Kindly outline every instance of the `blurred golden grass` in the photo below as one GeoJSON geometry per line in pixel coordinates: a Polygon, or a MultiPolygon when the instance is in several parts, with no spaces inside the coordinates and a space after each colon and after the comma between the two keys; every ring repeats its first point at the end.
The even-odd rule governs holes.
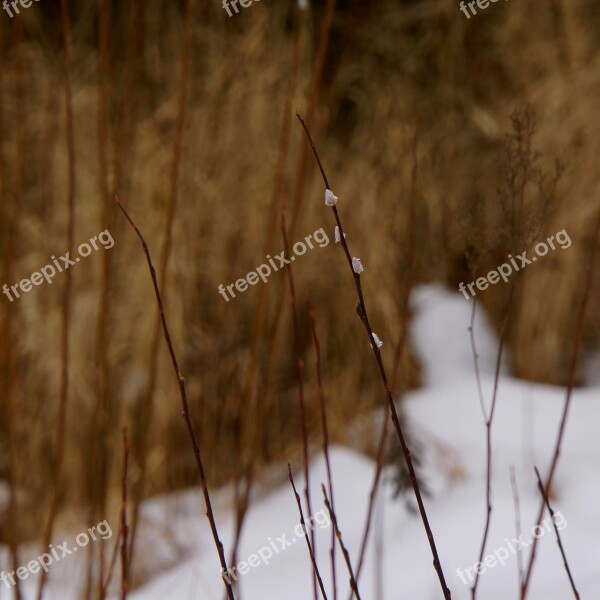
{"type": "MultiPolygon", "coordinates": [[[[364,287],[370,302],[373,326],[384,342],[388,361],[403,328],[402,299],[406,291],[412,139],[418,133],[417,234],[417,282],[444,280],[452,286],[494,269],[508,253],[521,252],[500,208],[505,186],[504,135],[511,132],[510,115],[530,104],[540,125],[532,139],[544,171],[551,174],[555,157],[568,165],[557,187],[555,211],[540,240],[566,227],[574,245],[545,259],[519,279],[518,303],[510,327],[510,354],[516,376],[563,384],[592,216],[600,201],[595,164],[600,137],[599,9],[589,0],[499,5],[467,22],[452,3],[379,1],[365,14],[351,3],[336,12],[314,132],[347,224],[350,246],[365,264],[364,287]],[[477,260],[466,260],[474,247],[477,260]]],[[[291,61],[295,14],[290,6],[262,4],[229,20],[219,6],[202,4],[195,15],[189,119],[184,134],[179,191],[168,274],[168,319],[180,357],[212,486],[223,484],[238,472],[249,449],[239,445],[247,418],[258,441],[257,468],[298,453],[299,439],[290,320],[284,272],[274,273],[267,284],[266,330],[259,335],[255,410],[246,411],[259,285],[226,304],[216,286],[234,281],[262,263],[291,61]],[[278,321],[276,306],[283,297],[283,314],[278,321]]],[[[11,230],[16,244],[9,283],[15,283],[66,250],[67,157],[64,130],[61,58],[54,34],[33,10],[20,23],[2,23],[2,243],[5,271],[10,257],[7,240],[11,230]]],[[[159,1],[143,11],[142,27],[115,21],[111,30],[109,188],[115,188],[158,257],[162,245],[176,122],[182,19],[177,6],[159,1]],[[127,50],[130,30],[141,36],[127,50]],[[118,166],[123,179],[114,183],[118,166]]],[[[345,431],[348,422],[383,402],[370,352],[356,317],[351,285],[333,241],[333,221],[323,207],[322,190],[312,161],[292,243],[323,225],[332,243],[295,263],[308,382],[309,429],[316,436],[319,431],[311,338],[303,298],[309,295],[316,309],[332,438],[352,444],[345,431]]],[[[12,338],[2,340],[3,394],[14,389],[13,433],[17,455],[18,507],[31,518],[19,521],[20,536],[35,535],[45,514],[40,502],[51,476],[60,368],[59,335],[61,278],[36,289],[16,303],[1,302],[2,319],[11,321],[12,338]]],[[[112,213],[110,224],[115,241],[109,285],[108,388],[115,408],[108,433],[109,491],[119,483],[120,424],[137,425],[150,400],[144,395],[156,309],[143,253],[125,222],[112,213]]],[[[98,360],[96,344],[102,261],[96,252],[74,270],[74,309],[71,321],[71,380],[64,507],[84,519],[97,458],[92,443],[98,397],[98,360]]],[[[84,3],[75,26],[74,92],[77,178],[76,245],[104,229],[100,171],[94,3],[84,3]]],[[[161,339],[145,488],[146,495],[196,483],[195,467],[182,428],[175,383],[161,339]]],[[[320,25],[321,6],[306,18],[294,107],[305,111],[320,25]]],[[[290,217],[304,137],[293,123],[283,184],[290,217]]],[[[409,352],[404,357],[396,393],[419,384],[418,366],[409,352]]],[[[499,288],[480,295],[495,324],[501,322],[506,291],[499,288]]],[[[597,276],[586,341],[597,346],[600,288],[597,276]]],[[[543,199],[532,184],[525,189],[527,220],[540,214],[543,199]]],[[[284,247],[277,231],[267,252],[277,255],[284,247]]],[[[139,473],[134,439],[131,474],[135,487],[139,473]]],[[[8,467],[0,458],[0,479],[8,467]]]]}

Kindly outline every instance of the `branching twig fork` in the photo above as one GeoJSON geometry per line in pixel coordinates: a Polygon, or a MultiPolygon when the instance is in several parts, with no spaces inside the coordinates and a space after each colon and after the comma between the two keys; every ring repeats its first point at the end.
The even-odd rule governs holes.
{"type": "MultiPolygon", "coordinates": [[[[494,376],[494,385],[489,414],[486,410],[483,395],[477,350],[475,342],[474,329],[477,302],[474,300],[469,330],[476,376],[479,400],[486,427],[486,516],[478,563],[482,562],[491,524],[492,506],[492,425],[496,407],[499,379],[508,321],[514,296],[514,287],[511,287],[505,318],[501,331],[494,376]]],[[[471,591],[472,600],[475,600],[480,574],[477,570],[475,578],[471,591]]]]}

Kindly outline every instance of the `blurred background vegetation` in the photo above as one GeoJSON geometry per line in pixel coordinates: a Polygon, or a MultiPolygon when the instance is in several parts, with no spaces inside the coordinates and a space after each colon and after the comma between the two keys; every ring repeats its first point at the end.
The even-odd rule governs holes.
{"type": "MultiPolygon", "coordinates": [[[[121,426],[127,424],[132,439],[131,490],[133,500],[197,483],[197,474],[181,419],[177,389],[161,333],[149,275],[140,245],[112,201],[116,193],[147,238],[163,285],[168,317],[187,382],[194,420],[213,487],[241,477],[259,478],[266,465],[298,455],[300,446],[291,319],[285,273],[279,272],[226,304],[217,291],[284,249],[278,222],[283,200],[291,244],[323,226],[333,243],[333,216],[324,208],[322,183],[293,112],[306,116],[337,195],[351,246],[365,266],[364,287],[374,329],[386,343],[384,357],[395,376],[395,395],[420,384],[419,366],[409,348],[399,358],[394,350],[410,317],[404,305],[411,284],[440,280],[454,290],[565,227],[573,242],[569,250],[552,253],[516,281],[508,333],[511,367],[518,378],[564,385],[593,219],[600,200],[595,163],[600,150],[600,7],[595,0],[558,0],[497,3],[468,21],[451,0],[318,0],[302,10],[292,2],[256,2],[230,19],[218,1],[197,0],[187,15],[191,45],[185,53],[186,1],[71,1],[72,60],[69,67],[74,111],[76,194],[75,247],[108,227],[116,242],[112,250],[95,252],[74,269],[70,322],[69,391],[60,520],[101,521],[119,491],[121,426]]],[[[64,61],[59,2],[42,0],[11,20],[4,12],[0,21],[0,243],[3,283],[14,284],[67,251],[69,162],[65,128],[64,61]]],[[[11,304],[2,296],[0,352],[0,479],[11,484],[16,521],[0,516],[0,538],[16,541],[37,536],[46,518],[54,470],[60,390],[64,273],[11,304]]],[[[308,425],[316,450],[320,426],[310,328],[305,301],[309,296],[316,310],[332,439],[372,452],[374,438],[346,425],[384,403],[375,363],[356,314],[353,285],[337,246],[307,252],[294,266],[306,369],[308,425]]],[[[508,286],[498,286],[478,295],[498,329],[506,313],[508,286]]],[[[600,309],[600,276],[595,276],[585,350],[598,348],[600,309]]]]}

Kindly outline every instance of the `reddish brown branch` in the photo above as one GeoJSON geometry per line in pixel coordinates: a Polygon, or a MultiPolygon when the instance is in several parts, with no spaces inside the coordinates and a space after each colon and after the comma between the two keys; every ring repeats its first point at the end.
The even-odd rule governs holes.
{"type": "MultiPolygon", "coordinates": [[[[300,421],[302,437],[303,457],[303,466],[305,482],[304,492],[308,510],[310,515],[313,514],[311,505],[310,492],[309,463],[309,444],[305,405],[304,392],[304,365],[300,340],[300,331],[297,306],[297,302],[292,268],[291,262],[286,265],[286,272],[288,277],[293,325],[293,330],[294,348],[296,367],[296,374],[298,385],[298,400],[300,421]]],[[[285,219],[285,210],[282,204],[280,225],[283,241],[285,254],[289,256],[289,245],[287,237],[285,219]]],[[[311,539],[313,547],[313,552],[316,554],[314,530],[311,530],[311,539]]],[[[313,576],[313,595],[316,600],[317,596],[316,582],[316,578],[313,576]]]]}
{"type": "MultiPolygon", "coordinates": [[[[170,182],[164,230],[164,236],[158,264],[158,278],[160,289],[167,291],[166,280],[173,239],[173,231],[179,188],[180,167],[184,136],[188,117],[188,102],[190,86],[190,72],[192,49],[193,18],[194,0],[186,0],[182,49],[179,80],[177,120],[170,167],[170,182]]],[[[150,349],[150,375],[144,395],[139,430],[138,456],[140,476],[133,508],[130,551],[133,556],[141,500],[143,496],[147,465],[146,445],[154,410],[154,396],[158,374],[158,351],[160,336],[160,323],[156,322],[153,332],[150,349]]],[[[139,12],[143,7],[143,2],[138,2],[134,8],[134,19],[140,19],[139,12]]],[[[138,48],[132,49],[138,53],[138,48]]]]}
{"type": "Polygon", "coordinates": [[[343,542],[341,532],[339,528],[336,515],[330,503],[324,486],[322,484],[322,490],[325,504],[330,516],[330,519],[333,523],[334,531],[343,554],[350,578],[350,586],[353,593],[356,596],[357,600],[361,600],[356,579],[352,567],[349,553],[343,542]]]}
{"type": "MultiPolygon", "coordinates": [[[[375,340],[369,321],[362,290],[360,275],[355,272],[352,266],[352,258],[345,237],[339,214],[335,205],[331,207],[339,230],[342,246],[349,266],[352,271],[358,297],[358,303],[357,310],[369,338],[376,360],[385,390],[392,419],[405,459],[410,479],[433,557],[433,564],[438,576],[445,600],[450,600],[451,594],[446,582],[425,507],[413,464],[410,450],[407,445],[399,420],[378,345],[375,340]]],[[[298,118],[303,127],[322,175],[326,188],[331,190],[326,174],[305,122],[297,112],[298,118]]]]}
{"type": "MultiPolygon", "coordinates": [[[[483,396],[479,364],[474,334],[474,327],[477,303],[474,298],[469,330],[480,405],[485,422],[486,432],[486,516],[478,563],[482,562],[489,533],[492,510],[492,488],[491,484],[492,470],[492,424],[496,405],[499,380],[508,316],[512,303],[513,293],[511,288],[506,316],[502,330],[499,345],[495,370],[494,385],[489,415],[486,409],[483,396]]],[[[480,574],[477,570],[471,593],[472,599],[475,600],[480,574]]]]}
{"type": "Polygon", "coordinates": [[[104,598],[110,585],[114,571],[114,567],[115,567],[121,544],[122,530],[122,526],[120,525],[118,533],[113,550],[113,551],[107,574],[105,578],[103,577],[103,573],[101,573],[101,580],[100,597],[104,598]]]}
{"type": "Polygon", "coordinates": [[[292,474],[290,465],[288,465],[289,480],[292,486],[298,508],[300,519],[309,553],[313,567],[315,575],[318,581],[320,590],[324,600],[327,600],[327,597],[321,576],[319,572],[314,553],[307,531],[307,527],[305,521],[300,497],[297,491],[292,474]]]}
{"type": "MultiPolygon", "coordinates": [[[[193,450],[194,455],[201,482],[202,489],[207,511],[206,513],[220,561],[223,574],[228,572],[223,545],[219,537],[213,511],[200,450],[194,431],[190,415],[186,389],[185,380],[181,374],[167,324],[155,269],[145,239],[118,199],[115,200],[117,204],[134,230],[141,242],[151,276],[164,336],[167,344],[179,388],[182,407],[182,413],[193,450]]],[[[226,579],[222,577],[230,600],[234,600],[234,593],[231,585],[226,579]]]]}
{"type": "MultiPolygon", "coordinates": [[[[69,360],[70,345],[69,340],[69,331],[71,308],[72,271],[67,269],[62,299],[61,334],[61,383],[56,435],[56,447],[53,489],[49,513],[43,537],[43,546],[49,546],[59,508],[63,475],[66,434],[67,411],[69,400],[69,381],[70,377],[69,360]]],[[[60,10],[64,57],[64,83],[66,139],[68,154],[68,194],[67,198],[68,208],[67,241],[68,252],[72,252],[74,243],[76,176],[76,159],[71,78],[71,27],[68,0],[60,0],[60,10]]],[[[47,579],[47,571],[41,573],[37,596],[37,600],[41,600],[47,579]]]]}
{"type": "Polygon", "coordinates": [[[569,565],[567,560],[566,555],[555,519],[555,514],[551,506],[546,492],[543,485],[539,471],[535,465],[534,468],[538,483],[538,488],[547,507],[551,517],[560,551],[562,556],[564,566],[568,576],[572,590],[576,600],[580,600],[580,596],[576,588],[569,565]]]}
{"type": "MultiPolygon", "coordinates": [[[[520,503],[514,466],[512,464],[510,467],[511,483],[515,514],[515,528],[517,539],[520,539],[522,527],[521,526],[520,503]]],[[[522,553],[518,551],[517,556],[518,579],[519,590],[523,582],[523,562],[522,553]]]]}
{"type": "MultiPolygon", "coordinates": [[[[325,8],[319,36],[319,43],[316,54],[310,89],[310,94],[307,106],[307,123],[312,127],[317,109],[331,34],[337,0],[326,0],[325,8]]],[[[290,232],[294,236],[304,196],[304,191],[309,154],[307,146],[303,144],[296,173],[293,203],[294,211],[291,223],[290,232]]]]}
{"type": "MultiPolygon", "coordinates": [[[[253,343],[244,396],[247,400],[244,404],[244,413],[240,437],[240,446],[247,449],[237,477],[234,491],[236,502],[236,518],[234,538],[229,564],[236,564],[241,533],[250,502],[250,495],[254,479],[254,472],[260,429],[256,427],[256,421],[262,417],[257,413],[258,379],[259,365],[258,361],[259,347],[265,322],[267,297],[267,286],[261,286],[258,297],[254,324],[253,343]]],[[[297,83],[306,10],[297,4],[295,29],[290,71],[281,127],[279,148],[274,187],[269,212],[269,217],[265,239],[264,254],[268,254],[276,229],[276,220],[288,151],[292,120],[292,105],[297,83]]],[[[274,320],[278,321],[278,310],[274,320]]]]}
{"type": "Polygon", "coordinates": [[[127,600],[129,566],[128,563],[128,546],[127,503],[127,481],[129,453],[129,446],[126,427],[122,431],[123,439],[123,456],[122,487],[121,510],[120,519],[121,525],[120,529],[122,534],[121,537],[121,600],[127,600]]]}
{"type": "MultiPolygon", "coordinates": [[[[95,458],[89,471],[87,484],[90,490],[90,522],[96,522],[97,515],[106,513],[106,501],[110,463],[110,453],[108,447],[109,430],[113,420],[114,404],[110,384],[108,349],[110,344],[109,329],[111,304],[110,277],[113,252],[104,252],[102,258],[99,300],[96,321],[95,359],[97,363],[96,390],[96,404],[90,425],[92,454],[95,458]]],[[[107,229],[113,231],[112,223],[113,207],[110,201],[109,184],[109,170],[110,100],[109,96],[110,84],[110,33],[111,13],[109,0],[98,0],[98,41],[97,82],[98,166],[99,188],[101,204],[100,230],[107,229]]],[[[85,596],[86,600],[91,600],[94,573],[93,562],[95,551],[94,546],[89,546],[85,596]]],[[[104,600],[105,594],[102,576],[97,581],[97,600],[104,600]]],[[[99,547],[99,558],[102,571],[104,566],[104,549],[99,547]]]]}
{"type": "MultiPolygon", "coordinates": [[[[0,363],[2,367],[2,389],[0,395],[0,410],[2,414],[0,421],[0,435],[4,442],[6,457],[6,482],[8,486],[8,503],[6,509],[5,532],[12,571],[16,571],[20,565],[18,543],[19,535],[18,470],[16,448],[15,392],[18,384],[15,374],[16,361],[12,351],[16,346],[14,331],[16,322],[8,316],[8,307],[3,307],[0,349],[0,363]]],[[[5,144],[8,136],[4,126],[4,103],[0,101],[0,207],[2,223],[2,240],[4,264],[4,280],[10,282],[13,278],[13,265],[15,260],[16,240],[19,236],[18,226],[21,222],[21,215],[24,204],[23,199],[25,164],[25,127],[27,107],[23,101],[18,103],[16,109],[16,143],[13,151],[15,156],[14,167],[15,193],[9,202],[6,188],[8,179],[5,170],[5,144]]],[[[22,20],[15,22],[12,33],[16,59],[15,80],[15,90],[17,97],[28,98],[28,92],[25,85],[26,59],[22,20]]],[[[14,592],[15,600],[23,600],[23,594],[18,576],[15,580],[14,592]]],[[[0,98],[5,98],[4,79],[5,69],[0,69],[0,98]]],[[[3,36],[5,30],[0,28],[0,49],[4,49],[3,36]]]]}
{"type": "MultiPolygon", "coordinates": [[[[314,311],[309,299],[307,304],[311,325],[316,355],[316,369],[319,403],[321,412],[321,416],[323,440],[323,450],[326,467],[328,485],[332,511],[335,511],[333,490],[332,473],[329,454],[329,436],[327,420],[327,416],[321,370],[321,361],[320,342],[317,334],[314,311]]],[[[332,531],[331,547],[330,552],[332,576],[333,598],[336,600],[337,596],[337,582],[335,560],[335,531],[332,531]]]]}

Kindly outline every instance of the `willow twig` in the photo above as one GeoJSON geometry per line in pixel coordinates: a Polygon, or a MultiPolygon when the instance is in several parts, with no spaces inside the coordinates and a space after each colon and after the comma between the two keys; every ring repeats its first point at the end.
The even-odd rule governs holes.
{"type": "Polygon", "coordinates": [[[346,563],[350,578],[350,586],[357,600],[361,600],[361,599],[356,580],[352,567],[349,553],[343,542],[341,532],[339,528],[336,515],[329,501],[324,485],[322,485],[322,490],[324,498],[324,502],[328,511],[334,527],[334,531],[343,554],[346,563]]]}
{"type": "MultiPolygon", "coordinates": [[[[310,515],[313,514],[311,505],[310,492],[309,461],[309,444],[305,404],[304,393],[304,365],[300,340],[300,329],[298,316],[297,303],[292,267],[291,262],[285,266],[288,277],[293,325],[294,350],[296,367],[296,376],[298,384],[298,400],[303,452],[303,466],[305,482],[304,492],[308,510],[310,515]]],[[[285,209],[282,202],[280,227],[283,241],[285,254],[289,256],[289,245],[286,230],[285,213],[285,209]]],[[[317,590],[316,579],[313,575],[313,597],[317,600],[317,590]]],[[[311,530],[311,539],[313,548],[313,552],[316,556],[315,539],[314,530],[311,530]]]]}
{"type": "MultiPolygon", "coordinates": [[[[479,400],[486,427],[486,516],[478,563],[482,562],[491,524],[492,506],[492,487],[491,483],[492,473],[492,424],[495,412],[501,365],[509,314],[512,303],[514,287],[511,287],[506,315],[501,333],[495,369],[494,384],[489,414],[486,409],[483,397],[479,364],[474,334],[474,327],[477,303],[474,298],[469,331],[477,383],[479,400]]],[[[475,600],[480,574],[477,570],[471,592],[472,600],[475,600]]]]}
{"type": "Polygon", "coordinates": [[[543,485],[539,471],[535,465],[534,468],[538,483],[538,488],[547,507],[551,517],[555,532],[558,544],[566,571],[576,600],[580,600],[580,596],[576,588],[569,565],[567,560],[566,555],[555,520],[555,514],[551,506],[546,492],[543,485]]]}
{"type": "MultiPolygon", "coordinates": [[[[323,451],[325,460],[329,492],[331,503],[332,511],[335,511],[333,489],[332,472],[329,453],[329,436],[327,420],[327,416],[321,370],[321,361],[320,342],[317,334],[314,311],[309,299],[307,304],[311,325],[316,355],[316,370],[319,401],[321,413],[322,430],[323,438],[323,451]]],[[[337,583],[335,559],[335,531],[332,531],[331,547],[330,552],[332,576],[333,600],[337,599],[337,583]]]]}
{"type": "MultiPolygon", "coordinates": [[[[379,348],[375,340],[368,317],[362,290],[360,275],[353,270],[352,259],[345,237],[344,232],[337,208],[333,204],[332,209],[339,231],[341,243],[349,266],[352,271],[358,297],[357,311],[369,338],[376,360],[386,393],[392,420],[403,451],[410,479],[415,495],[419,510],[426,532],[433,558],[433,564],[438,576],[445,600],[451,600],[451,593],[446,583],[433,535],[428,519],[413,464],[410,450],[407,445],[399,420],[379,348]]],[[[326,189],[331,190],[328,179],[317,151],[315,147],[306,124],[301,116],[297,113],[298,118],[304,129],[321,173],[326,189]]]]}
{"type": "Polygon", "coordinates": [[[174,348],[171,340],[155,270],[146,241],[137,227],[117,198],[117,204],[134,230],[141,242],[147,261],[151,276],[164,335],[178,382],[182,407],[182,413],[191,443],[198,471],[200,476],[202,489],[207,511],[206,513],[222,568],[222,578],[230,600],[234,600],[234,594],[230,583],[225,579],[224,574],[228,572],[223,545],[219,538],[209,493],[200,449],[196,439],[190,415],[186,389],[185,380],[180,371],[174,348]]]}
{"type": "MultiPolygon", "coordinates": [[[[515,516],[515,528],[517,539],[520,539],[522,529],[521,525],[520,504],[514,464],[510,466],[511,484],[513,497],[515,516]]],[[[517,552],[517,564],[519,589],[523,582],[523,560],[521,552],[517,552]]]]}
{"type": "Polygon", "coordinates": [[[128,575],[129,571],[128,558],[128,544],[127,505],[127,481],[129,453],[129,446],[126,427],[122,432],[123,440],[123,455],[122,486],[121,511],[120,517],[121,527],[121,595],[121,600],[126,600],[128,588],[128,575]]]}
{"type": "Polygon", "coordinates": [[[292,486],[298,508],[300,519],[309,553],[313,567],[315,575],[318,581],[321,592],[324,600],[327,600],[327,597],[321,576],[319,572],[314,553],[308,534],[300,498],[295,485],[289,462],[288,467],[289,480],[292,486]]]}

